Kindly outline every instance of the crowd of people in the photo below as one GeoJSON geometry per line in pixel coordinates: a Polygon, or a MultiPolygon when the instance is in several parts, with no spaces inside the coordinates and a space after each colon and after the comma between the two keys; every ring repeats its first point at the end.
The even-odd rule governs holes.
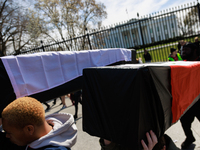
{"type": "MultiPolygon", "coordinates": [[[[79,91],[70,92],[72,93],[67,94],[67,97],[71,100],[72,104],[75,108],[75,112],[74,116],[73,116],[75,120],[77,119],[78,115],[78,104],[80,103],[82,106],[82,90],[77,90],[79,91]]],[[[67,108],[67,106],[65,100],[65,95],[64,95],[60,97],[59,97],[61,101],[60,105],[63,105],[61,109],[67,108]]],[[[43,103],[46,107],[46,111],[47,111],[51,108],[49,104],[47,102],[43,102],[43,103]]],[[[56,105],[56,100],[59,98],[55,98],[53,101],[53,105],[52,106],[56,105]]]]}
{"type": "MultiPolygon", "coordinates": [[[[60,105],[63,105],[62,109],[67,108],[67,106],[65,102],[65,95],[64,95],[60,97],[59,97],[61,101],[60,105]]],[[[48,111],[51,107],[47,102],[43,102],[44,105],[46,105],[46,111],[48,111]]],[[[56,105],[57,101],[56,103],[57,99],[56,97],[53,102],[53,105],[52,106],[56,105]]]]}
{"type": "MultiPolygon", "coordinates": [[[[171,61],[180,61],[185,60],[186,62],[186,59],[184,57],[185,54],[183,54],[183,49],[184,45],[193,44],[194,44],[195,48],[197,48],[196,53],[199,57],[200,53],[200,44],[199,44],[200,42],[197,36],[196,38],[195,36],[194,41],[193,43],[184,41],[185,40],[180,40],[178,43],[177,48],[179,49],[174,48],[170,48],[170,53],[168,57],[168,60],[171,61]]],[[[144,49],[144,53],[143,55],[145,62],[146,63],[150,63],[152,60],[151,54],[147,51],[149,50],[144,49]]],[[[141,58],[140,58],[136,61],[139,63],[143,63],[141,58]]],[[[196,60],[192,58],[190,61],[196,61],[196,60]]]]}
{"type": "MultiPolygon", "coordinates": [[[[82,104],[82,92],[80,89],[79,91],[73,92],[68,95],[72,102],[75,107],[75,112],[74,116],[68,113],[60,113],[52,114],[45,116],[45,111],[43,107],[42,103],[35,99],[30,97],[25,97],[19,98],[15,100],[5,107],[1,114],[0,123],[3,129],[0,133],[0,142],[2,150],[34,150],[32,149],[41,150],[70,150],[72,146],[76,143],[77,137],[77,128],[74,120],[79,116],[77,115],[78,109],[78,103],[82,104]]],[[[171,53],[169,56],[169,61],[200,61],[199,52],[199,45],[198,38],[195,38],[195,42],[193,43],[182,41],[179,42],[178,51],[174,48],[170,49],[171,53]]],[[[184,149],[190,146],[195,140],[191,129],[191,125],[195,116],[200,122],[200,113],[198,110],[200,107],[200,101],[198,101],[181,117],[180,121],[184,132],[186,136],[185,140],[181,146],[184,149]]],[[[141,144],[144,150],[179,150],[168,135],[164,135],[158,138],[153,131],[146,132],[147,144],[141,139],[141,144]]],[[[126,148],[118,144],[108,140],[100,138],[99,142],[102,150],[126,150],[126,148]]],[[[145,50],[144,57],[146,62],[151,62],[151,57],[147,50],[145,50]]],[[[61,96],[60,98],[64,107],[66,107],[65,100],[65,96],[61,96]]],[[[56,99],[54,99],[54,104],[56,104],[56,99]]]]}
{"type": "Polygon", "coordinates": [[[183,40],[179,41],[178,46],[178,52],[175,48],[171,48],[171,53],[168,58],[169,61],[178,61],[182,60],[187,61],[199,61],[200,50],[199,45],[198,37],[195,37],[195,42],[191,43],[192,42],[187,42],[183,40]],[[188,50],[189,49],[194,49],[195,52],[193,53],[188,50]],[[192,55],[194,56],[191,56],[192,55]]]}

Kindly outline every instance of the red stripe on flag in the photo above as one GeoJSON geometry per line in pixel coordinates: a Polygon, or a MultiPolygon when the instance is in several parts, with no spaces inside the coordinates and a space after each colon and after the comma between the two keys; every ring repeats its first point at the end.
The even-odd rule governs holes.
{"type": "Polygon", "coordinates": [[[171,83],[172,103],[172,112],[173,118],[172,123],[174,123],[179,120],[179,119],[184,112],[193,101],[200,93],[200,63],[196,63],[191,65],[185,66],[170,66],[171,68],[171,83]]]}

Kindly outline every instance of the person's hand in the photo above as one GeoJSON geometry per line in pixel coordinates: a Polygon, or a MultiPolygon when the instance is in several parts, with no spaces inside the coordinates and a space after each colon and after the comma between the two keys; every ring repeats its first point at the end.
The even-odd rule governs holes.
{"type": "Polygon", "coordinates": [[[151,130],[149,135],[149,132],[146,133],[146,135],[148,143],[148,147],[146,144],[143,139],[142,141],[141,139],[141,143],[142,145],[144,150],[152,150],[154,146],[155,146],[158,141],[156,136],[154,132],[151,130]]]}
{"type": "Polygon", "coordinates": [[[110,144],[111,142],[111,141],[104,139],[104,143],[106,146],[110,144]]]}

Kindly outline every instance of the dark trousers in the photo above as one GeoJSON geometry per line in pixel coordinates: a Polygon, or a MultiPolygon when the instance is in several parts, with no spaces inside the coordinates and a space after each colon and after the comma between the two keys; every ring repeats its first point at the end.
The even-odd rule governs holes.
{"type": "MultiPolygon", "coordinates": [[[[55,98],[53,103],[55,106],[57,98],[55,98]]],[[[61,97],[59,97],[61,101],[62,101],[61,97]]]]}
{"type": "Polygon", "coordinates": [[[74,105],[75,107],[75,115],[73,116],[77,116],[78,110],[78,103],[82,104],[82,100],[79,96],[79,98],[77,98],[73,101],[75,101],[74,105]]]}
{"type": "Polygon", "coordinates": [[[191,125],[194,120],[195,117],[197,117],[197,118],[200,122],[200,110],[199,112],[200,106],[200,100],[198,100],[185,114],[181,117],[180,121],[185,134],[187,139],[189,140],[190,138],[191,140],[195,138],[194,137],[191,129],[191,125]]]}
{"type": "Polygon", "coordinates": [[[43,102],[43,105],[44,103],[47,107],[51,107],[50,106],[47,102],[43,102]]]}

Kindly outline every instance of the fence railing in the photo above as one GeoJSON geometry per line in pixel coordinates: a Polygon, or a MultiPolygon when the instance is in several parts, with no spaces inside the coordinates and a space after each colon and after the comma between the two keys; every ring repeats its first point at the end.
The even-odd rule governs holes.
{"type": "Polygon", "coordinates": [[[51,44],[44,44],[42,43],[40,47],[36,47],[28,50],[21,50],[19,54],[40,52],[43,51],[65,51],[63,50],[73,51],[97,49],[114,48],[120,48],[135,49],[137,53],[137,57],[143,57],[144,49],[148,50],[152,57],[152,61],[156,62],[159,61],[167,61],[168,56],[170,52],[171,47],[177,48],[178,42],[180,40],[190,41],[193,42],[194,37],[198,36],[200,32],[199,24],[200,22],[200,16],[199,3],[192,3],[165,10],[151,14],[141,17],[135,18],[129,20],[119,24],[111,25],[109,27],[105,27],[89,31],[86,35],[79,36],[62,41],[51,44]]]}

